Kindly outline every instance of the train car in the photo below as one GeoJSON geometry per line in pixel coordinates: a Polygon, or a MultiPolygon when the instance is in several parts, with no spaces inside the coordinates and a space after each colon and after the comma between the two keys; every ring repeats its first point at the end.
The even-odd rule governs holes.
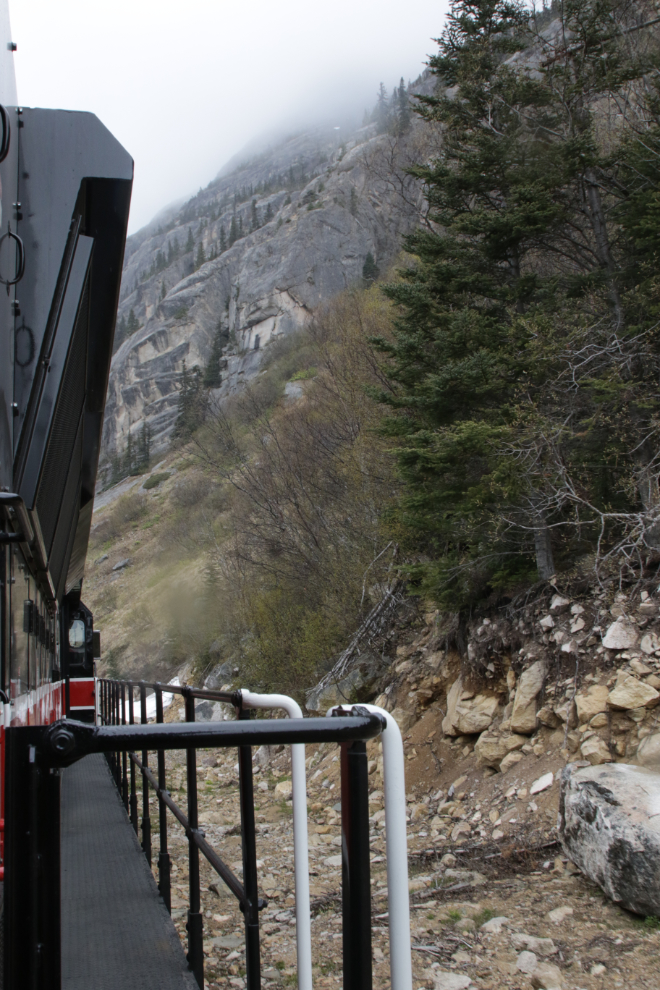
{"type": "Polygon", "coordinates": [[[92,615],[80,600],[98,468],[102,423],[111,356],[133,176],[132,158],[93,114],[21,107],[18,102],[13,61],[16,46],[12,40],[7,0],[0,0],[0,819],[5,817],[4,773],[5,727],[48,724],[67,715],[86,722],[94,719],[94,637],[92,615]]]}

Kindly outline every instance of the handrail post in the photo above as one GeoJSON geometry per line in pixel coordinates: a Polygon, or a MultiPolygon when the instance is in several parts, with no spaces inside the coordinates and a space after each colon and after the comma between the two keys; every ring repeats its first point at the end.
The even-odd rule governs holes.
{"type": "MultiPolygon", "coordinates": [[[[159,814],[160,840],[158,864],[159,876],[159,890],[169,913],[171,913],[171,901],[170,858],[168,850],[167,815],[167,807],[163,798],[159,796],[159,814]]],[[[161,749],[157,752],[158,766],[158,783],[161,791],[166,791],[166,774],[165,751],[161,749]]],[[[157,723],[163,723],[163,694],[161,686],[156,686],[156,711],[157,723]]]]}
{"type": "MultiPolygon", "coordinates": [[[[128,760],[127,753],[124,749],[122,753],[122,797],[125,809],[128,815],[129,809],[128,786],[128,760]]],[[[126,685],[122,681],[121,688],[121,717],[123,726],[127,724],[126,701],[126,685]]]]}
{"type": "MultiPolygon", "coordinates": [[[[199,858],[199,850],[191,834],[189,838],[189,906],[187,927],[188,933],[188,964],[201,990],[204,988],[203,929],[203,920],[201,912],[199,858]]],[[[198,831],[198,809],[196,767],[196,751],[194,747],[190,747],[186,750],[188,814],[190,832],[198,831]]],[[[185,706],[186,722],[195,722],[195,698],[189,691],[185,696],[185,706]]]]}
{"type": "MultiPolygon", "coordinates": [[[[130,764],[130,821],[137,836],[139,831],[138,824],[138,803],[136,787],[135,765],[131,759],[130,764]]],[[[129,682],[128,688],[129,706],[129,724],[134,725],[134,687],[133,682],[129,682]]]]}
{"type": "MultiPolygon", "coordinates": [[[[252,748],[248,746],[239,746],[238,750],[243,873],[243,882],[247,900],[244,916],[246,939],[246,990],[261,990],[260,965],[259,911],[256,857],[256,833],[254,807],[252,759],[252,748]]],[[[241,720],[250,719],[252,710],[241,707],[237,716],[241,720]]]]}
{"type": "Polygon", "coordinates": [[[369,838],[368,771],[366,745],[362,740],[341,744],[341,807],[342,829],[342,886],[343,990],[372,990],[371,904],[369,838]]]}
{"type": "MultiPolygon", "coordinates": [[[[119,725],[119,689],[117,681],[113,681],[113,725],[119,725]]],[[[117,750],[114,757],[115,775],[115,782],[118,790],[121,794],[120,766],[121,752],[117,750]]]]}
{"type": "MultiPolygon", "coordinates": [[[[142,773],[143,785],[142,847],[150,868],[152,860],[151,833],[151,826],[149,810],[149,783],[145,773],[142,773]]],[[[143,680],[140,684],[141,724],[147,724],[146,697],[146,686],[143,680]]],[[[142,763],[144,767],[148,767],[148,751],[142,750],[142,763]]]]}

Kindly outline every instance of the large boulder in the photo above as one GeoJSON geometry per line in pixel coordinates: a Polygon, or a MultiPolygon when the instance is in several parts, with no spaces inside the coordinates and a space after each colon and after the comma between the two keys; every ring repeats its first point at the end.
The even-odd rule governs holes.
{"type": "Polygon", "coordinates": [[[559,836],[566,855],[614,901],[625,908],[643,916],[660,916],[660,780],[660,776],[650,770],[623,764],[611,764],[578,769],[575,764],[570,764],[562,770],[559,812],[559,836]]]}
{"type": "Polygon", "coordinates": [[[660,693],[650,685],[640,681],[631,675],[619,672],[615,686],[608,696],[607,701],[610,707],[625,710],[631,710],[655,706],[660,700],[660,693]]]}
{"type": "Polygon", "coordinates": [[[484,731],[491,725],[499,706],[499,696],[490,694],[476,693],[464,687],[462,678],[458,678],[451,687],[447,697],[447,714],[443,721],[443,730],[445,734],[451,736],[476,734],[484,731]]]}
{"type": "Polygon", "coordinates": [[[580,692],[576,694],[575,699],[577,710],[578,719],[580,723],[585,723],[590,721],[595,715],[606,711],[609,691],[608,686],[595,684],[590,686],[586,692],[580,692]]]}
{"type": "Polygon", "coordinates": [[[639,639],[639,634],[638,629],[623,615],[617,618],[615,622],[610,625],[602,641],[604,648],[615,650],[631,649],[635,647],[639,639]]]}
{"type": "Polygon", "coordinates": [[[528,735],[534,732],[537,725],[536,700],[543,686],[546,670],[545,663],[541,660],[537,660],[520,676],[511,717],[511,728],[513,732],[528,735]]]}
{"type": "Polygon", "coordinates": [[[479,765],[497,769],[503,759],[509,751],[507,747],[505,738],[497,734],[486,731],[481,734],[475,746],[474,753],[479,765]]]}

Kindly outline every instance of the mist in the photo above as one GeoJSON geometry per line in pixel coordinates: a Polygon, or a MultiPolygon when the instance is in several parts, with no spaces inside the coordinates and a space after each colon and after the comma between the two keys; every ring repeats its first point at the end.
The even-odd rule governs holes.
{"type": "Polygon", "coordinates": [[[249,141],[315,122],[345,126],[373,105],[380,81],[390,90],[402,75],[406,81],[417,78],[443,27],[446,5],[424,0],[411,0],[405,5],[388,0],[355,5],[354,0],[337,0],[326,6],[295,0],[255,0],[250,4],[195,0],[177,4],[170,0],[118,0],[110,4],[91,3],[87,0],[10,0],[19,101],[22,105],[93,111],[135,158],[135,179],[129,231],[138,230],[166,205],[194,193],[249,141]]]}

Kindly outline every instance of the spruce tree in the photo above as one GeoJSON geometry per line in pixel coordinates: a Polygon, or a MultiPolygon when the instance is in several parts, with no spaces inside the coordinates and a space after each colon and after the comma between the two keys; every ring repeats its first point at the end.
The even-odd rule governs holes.
{"type": "Polygon", "coordinates": [[[208,362],[204,372],[203,381],[204,388],[219,388],[222,383],[222,377],[220,369],[220,363],[222,359],[223,352],[228,343],[229,335],[228,329],[219,321],[214,337],[208,362]]]}
{"type": "Polygon", "coordinates": [[[230,247],[235,243],[239,236],[238,226],[236,219],[236,214],[233,214],[231,221],[229,235],[229,240],[228,242],[230,247]]]}
{"type": "Polygon", "coordinates": [[[400,443],[399,464],[406,486],[398,517],[420,554],[410,573],[422,591],[448,607],[469,608],[477,599],[531,577],[551,577],[559,554],[585,553],[601,511],[635,513],[635,478],[644,471],[644,439],[654,413],[644,368],[606,354],[613,333],[623,352],[643,326],[651,331],[648,314],[639,303],[643,249],[638,238],[621,236],[634,210],[636,165],[626,172],[626,148],[601,143],[593,108],[647,70],[621,40],[627,27],[625,8],[614,3],[567,0],[561,7],[562,31],[554,42],[536,33],[527,8],[508,0],[458,0],[429,67],[452,92],[420,97],[420,116],[443,127],[443,152],[411,170],[424,184],[430,209],[429,224],[405,240],[414,261],[386,291],[399,308],[395,339],[378,343],[390,360],[391,390],[381,397],[393,410],[386,429],[400,443]],[[603,339],[601,358],[576,384],[559,387],[573,351],[596,346],[603,339]],[[509,60],[533,43],[544,48],[542,61],[509,60]],[[562,38],[582,39],[568,47],[562,38]]]}
{"type": "Polygon", "coordinates": [[[160,300],[162,301],[166,296],[167,292],[166,288],[165,283],[163,280],[161,284],[160,300]]]}
{"type": "Polygon", "coordinates": [[[265,216],[265,223],[269,223],[273,218],[273,211],[271,202],[269,201],[267,205],[265,216]]]}
{"type": "Polygon", "coordinates": [[[358,197],[355,189],[352,185],[350,195],[350,211],[353,217],[357,217],[358,205],[358,197]]]}
{"type": "Polygon", "coordinates": [[[195,265],[196,270],[200,268],[204,265],[206,261],[206,257],[203,244],[200,240],[198,247],[195,265]]]}
{"type": "Polygon", "coordinates": [[[184,360],[181,378],[178,413],[173,432],[173,438],[180,441],[186,442],[203,422],[206,414],[206,398],[204,394],[201,370],[196,366],[189,371],[184,360]]]}
{"type": "Polygon", "coordinates": [[[251,231],[253,232],[257,230],[260,225],[256,199],[253,199],[251,205],[251,231]]]}
{"type": "Polygon", "coordinates": [[[127,337],[131,336],[141,328],[141,326],[132,308],[130,310],[128,319],[126,325],[126,335],[127,337]]]}
{"type": "Polygon", "coordinates": [[[411,124],[409,102],[407,93],[403,77],[401,77],[397,95],[397,130],[399,134],[405,134],[410,128],[411,124]]]}
{"type": "Polygon", "coordinates": [[[362,274],[363,280],[366,286],[371,285],[379,277],[380,271],[376,263],[372,252],[368,252],[363,267],[362,274]]]}
{"type": "Polygon", "coordinates": [[[188,230],[188,235],[184,253],[190,253],[194,251],[194,240],[191,227],[188,230]]]}
{"type": "Polygon", "coordinates": [[[225,229],[223,224],[220,229],[220,253],[223,253],[227,248],[227,243],[225,229]]]}
{"type": "Polygon", "coordinates": [[[390,109],[389,102],[385,88],[381,81],[378,93],[375,111],[375,119],[379,133],[384,133],[388,131],[390,124],[390,109]]]}

